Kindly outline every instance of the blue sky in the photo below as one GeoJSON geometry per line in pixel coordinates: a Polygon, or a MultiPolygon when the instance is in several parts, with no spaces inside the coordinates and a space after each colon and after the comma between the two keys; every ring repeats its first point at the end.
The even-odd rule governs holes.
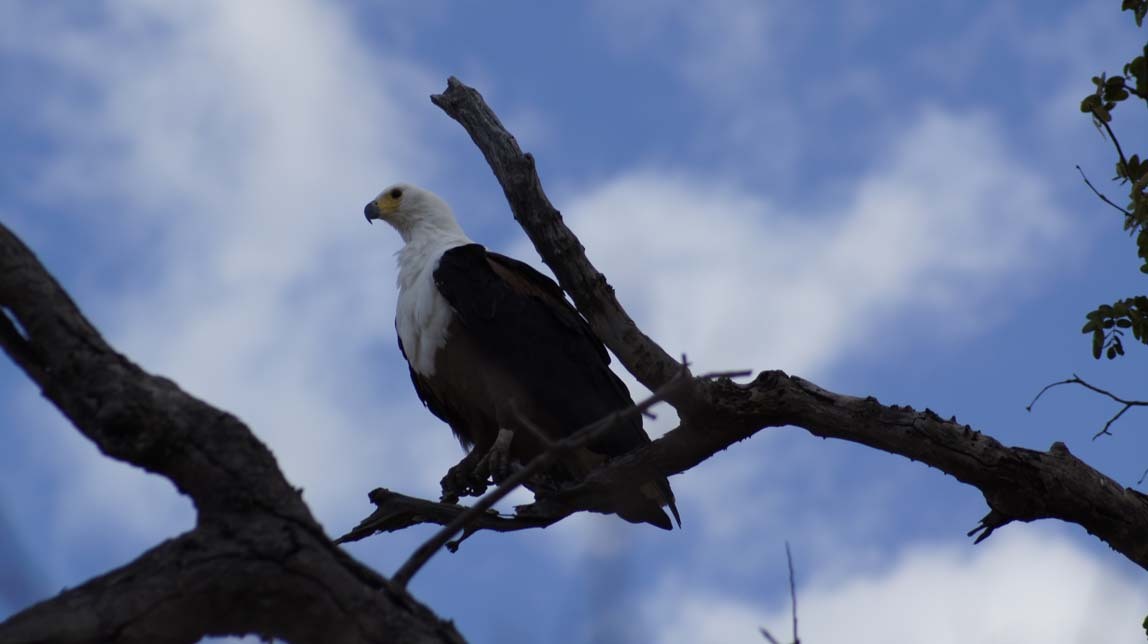
{"type": "MultiPolygon", "coordinates": [[[[215,2],[192,4],[126,0],[114,3],[0,3],[0,112],[3,128],[0,218],[30,244],[112,342],[143,365],[243,418],[274,452],[330,534],[341,534],[370,511],[365,492],[378,485],[433,498],[439,477],[462,455],[447,430],[418,404],[393,338],[395,233],[362,223],[361,205],[392,181],[415,181],[450,200],[471,238],[537,263],[482,158],[461,129],[426,100],[453,74],[480,89],[537,162],[551,196],[639,323],[672,353],[686,352],[701,369],[785,369],[836,390],[953,415],[1008,443],[1046,449],[1054,440],[1128,486],[1148,467],[1144,418],[1132,411],[1109,438],[1089,440],[1115,408],[1084,391],[1055,390],[1030,414],[1023,408],[1042,385],[1074,373],[1131,395],[1146,355],[1135,347],[1121,364],[1094,363],[1078,327],[1095,304],[1143,291],[1133,247],[1115,216],[1081,185],[1074,164],[1114,195],[1111,147],[1076,109],[1092,74],[1118,69],[1144,41],[1114,2],[718,2],[545,3],[215,2]]],[[[987,510],[978,492],[920,464],[787,428],[760,433],[673,480],[686,529],[668,534],[601,516],[578,516],[542,532],[474,536],[456,555],[440,554],[413,582],[412,591],[476,642],[756,641],[758,625],[780,631],[787,622],[784,541],[793,545],[801,591],[803,640],[814,642],[1141,641],[1148,596],[1137,568],[1075,527],[1049,523],[1010,526],[976,548],[963,536],[987,510]]],[[[0,586],[0,616],[130,560],[146,547],[192,526],[191,506],[166,481],[101,457],[10,365],[0,367],[0,560],[11,573],[0,586]]],[[[349,549],[381,572],[391,573],[430,529],[372,538],[349,549]]],[[[1131,148],[1146,125],[1142,111],[1119,110],[1117,124],[1131,148]]],[[[656,435],[674,426],[671,410],[647,426],[656,435]]]]}

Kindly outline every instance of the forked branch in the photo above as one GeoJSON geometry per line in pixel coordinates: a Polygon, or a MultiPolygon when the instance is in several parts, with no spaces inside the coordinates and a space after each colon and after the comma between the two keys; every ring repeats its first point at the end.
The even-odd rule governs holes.
{"type": "Polygon", "coordinates": [[[1131,408],[1148,406],[1148,401],[1130,400],[1120,397],[1106,390],[1086,382],[1074,373],[1072,378],[1052,383],[1041,389],[1025,409],[1031,412],[1033,407],[1046,391],[1059,386],[1074,384],[1079,385],[1121,404],[1121,408],[1105,422],[1102,428],[1093,435],[1093,441],[1103,435],[1111,435],[1110,427],[1118,420],[1131,408]]]}
{"type": "MultiPolygon", "coordinates": [[[[764,428],[791,425],[802,427],[814,435],[848,440],[926,463],[982,491],[991,511],[982,519],[980,539],[1009,522],[1056,518],[1080,525],[1132,560],[1148,570],[1148,497],[1120,484],[1076,458],[1059,442],[1046,452],[1005,446],[984,433],[933,413],[830,392],[800,378],[774,371],[762,373],[747,386],[721,380],[696,384],[684,409],[681,401],[673,401],[683,419],[683,425],[650,444],[594,472],[579,485],[561,492],[558,501],[581,508],[612,486],[680,473],[764,428]]],[[[523,153],[478,92],[451,77],[444,92],[431,100],[465,128],[497,176],[517,219],[563,287],[606,344],[644,385],[654,391],[674,374],[679,365],[636,327],[602,277],[588,261],[579,242],[544,195],[532,158],[523,153]]]]}

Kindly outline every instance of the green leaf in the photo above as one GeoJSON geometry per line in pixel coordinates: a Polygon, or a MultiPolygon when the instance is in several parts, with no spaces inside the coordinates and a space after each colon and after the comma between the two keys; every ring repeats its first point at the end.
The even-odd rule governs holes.
{"type": "Polygon", "coordinates": [[[1136,79],[1137,83],[1137,90],[1142,92],[1148,84],[1148,78],[1145,73],[1147,71],[1145,65],[1145,57],[1139,56],[1126,65],[1124,69],[1124,73],[1129,76],[1136,79]]]}
{"type": "Polygon", "coordinates": [[[1094,359],[1100,359],[1103,347],[1103,333],[1099,331],[1093,332],[1092,351],[1094,359]]]}
{"type": "Polygon", "coordinates": [[[1107,350],[1106,355],[1107,359],[1111,360],[1116,357],[1116,353],[1115,346],[1110,346],[1107,350]]]}
{"type": "Polygon", "coordinates": [[[1127,319],[1120,319],[1116,321],[1116,326],[1124,329],[1132,327],[1132,322],[1127,319]]]}

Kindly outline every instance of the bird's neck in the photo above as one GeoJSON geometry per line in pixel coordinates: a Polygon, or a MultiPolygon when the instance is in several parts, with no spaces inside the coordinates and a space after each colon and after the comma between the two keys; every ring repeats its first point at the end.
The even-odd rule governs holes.
{"type": "Polygon", "coordinates": [[[474,243],[462,230],[456,222],[451,221],[446,226],[441,222],[431,225],[424,221],[411,228],[401,232],[405,244],[397,253],[398,272],[397,283],[400,290],[407,290],[420,276],[427,275],[433,271],[442,253],[452,248],[474,243]]]}

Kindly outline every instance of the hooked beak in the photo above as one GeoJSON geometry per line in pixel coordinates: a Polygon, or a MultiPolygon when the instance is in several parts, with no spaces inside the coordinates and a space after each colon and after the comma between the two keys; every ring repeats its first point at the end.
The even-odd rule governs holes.
{"type": "Polygon", "coordinates": [[[366,220],[373,225],[373,219],[382,219],[382,214],[377,204],[377,200],[374,200],[369,202],[364,209],[364,213],[366,220]]]}

